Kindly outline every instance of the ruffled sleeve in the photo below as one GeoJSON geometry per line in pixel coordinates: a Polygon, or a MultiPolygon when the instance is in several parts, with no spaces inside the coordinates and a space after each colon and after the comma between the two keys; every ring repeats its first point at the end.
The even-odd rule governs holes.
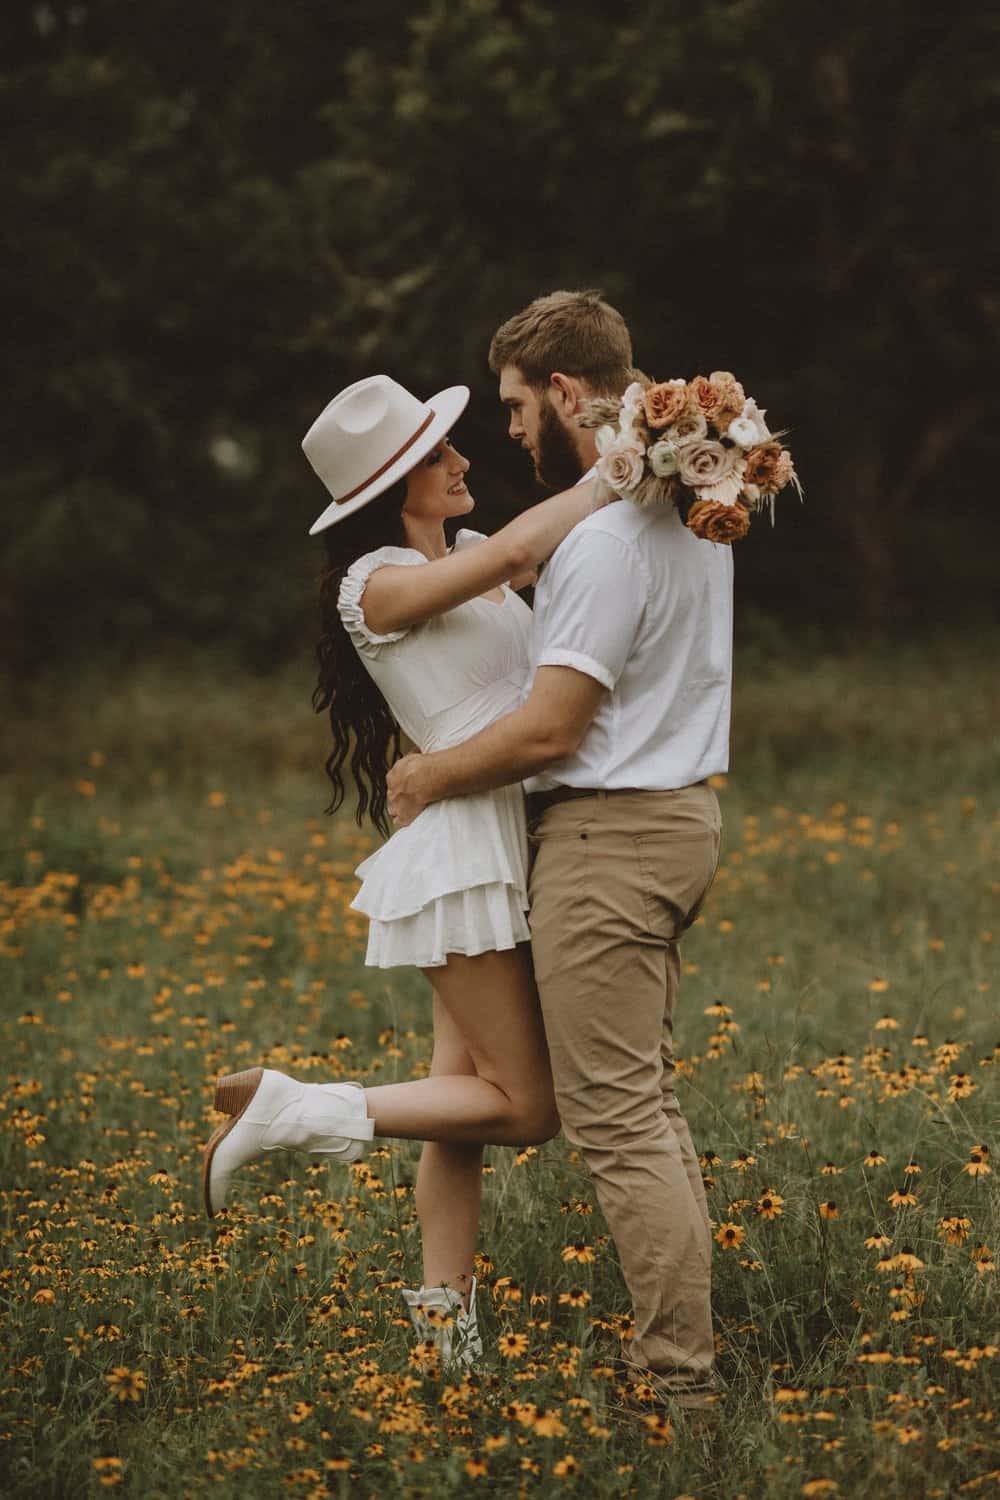
{"type": "Polygon", "coordinates": [[[384,566],[408,566],[424,564],[427,560],[424,555],[414,549],[387,546],[365,555],[352,564],[343,578],[338,595],[338,613],[353,643],[360,652],[402,640],[408,633],[409,627],[383,634],[375,633],[366,623],[361,602],[368,580],[375,571],[384,566]]]}
{"type": "Polygon", "coordinates": [[[457,532],[453,547],[456,552],[468,547],[487,540],[487,535],[470,529],[462,529],[457,532]]]}

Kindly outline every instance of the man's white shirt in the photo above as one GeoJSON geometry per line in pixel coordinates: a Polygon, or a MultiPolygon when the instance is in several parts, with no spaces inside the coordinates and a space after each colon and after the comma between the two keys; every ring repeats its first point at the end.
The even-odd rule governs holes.
{"type": "Polygon", "coordinates": [[[525,783],[528,791],[547,790],[559,785],[598,789],[631,788],[662,790],[683,787],[728,769],[732,674],[733,562],[731,546],[702,541],[686,528],[672,505],[641,508],[628,501],[615,501],[580,523],[562,542],[543,571],[535,592],[532,643],[532,675],[541,666],[569,667],[590,676],[608,690],[577,751],[525,783]]]}

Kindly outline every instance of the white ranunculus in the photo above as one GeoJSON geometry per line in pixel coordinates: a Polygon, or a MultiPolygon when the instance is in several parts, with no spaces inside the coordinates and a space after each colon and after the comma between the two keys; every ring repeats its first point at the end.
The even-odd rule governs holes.
{"type": "Polygon", "coordinates": [[[759,409],[756,402],[751,398],[747,398],[744,403],[743,409],[739,420],[753,423],[755,430],[754,444],[762,443],[770,439],[771,435],[765,421],[766,411],[759,409]]]}
{"type": "Polygon", "coordinates": [[[749,449],[757,444],[759,440],[756,421],[741,416],[732,420],[725,435],[740,448],[749,449]]]}
{"type": "Polygon", "coordinates": [[[632,382],[627,388],[622,398],[623,410],[638,413],[643,409],[643,397],[644,393],[642,385],[638,382],[632,382]]]}
{"type": "Polygon", "coordinates": [[[598,452],[601,456],[610,449],[612,445],[619,441],[619,433],[616,427],[606,424],[598,428],[595,433],[595,444],[598,452]]]}
{"type": "Polygon", "coordinates": [[[648,449],[648,461],[653,474],[660,479],[669,477],[677,472],[679,451],[673,443],[666,440],[660,440],[648,449]]]}

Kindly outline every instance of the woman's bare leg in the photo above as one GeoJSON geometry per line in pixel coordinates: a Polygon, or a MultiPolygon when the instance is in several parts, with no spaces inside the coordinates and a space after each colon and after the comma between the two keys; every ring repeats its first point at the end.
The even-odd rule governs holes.
{"type": "MultiPolygon", "coordinates": [[[[423,1147],[417,1175],[415,1198],[422,1239],[424,1287],[447,1285],[462,1294],[468,1304],[478,1232],[482,1179],[482,1145],[428,1140],[423,1147]]],[[[433,997],[434,1047],[431,1068],[431,1077],[475,1075],[475,1065],[458,1030],[435,990],[433,997]]]]}
{"type": "Polygon", "coordinates": [[[475,957],[450,956],[445,966],[425,971],[475,1066],[476,1074],[452,1074],[369,1088],[365,1090],[367,1111],[379,1136],[474,1145],[488,1144],[519,1145],[548,1140],[559,1128],[546,1043],[527,946],[512,950],[486,953],[475,957]]]}

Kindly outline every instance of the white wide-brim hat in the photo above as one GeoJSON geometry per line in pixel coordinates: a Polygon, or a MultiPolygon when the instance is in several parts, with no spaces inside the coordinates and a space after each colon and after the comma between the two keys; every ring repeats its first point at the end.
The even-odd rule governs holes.
{"type": "Polygon", "coordinates": [[[352,384],[332,399],[306,433],[301,445],[312,467],[334,499],[309,528],[312,536],[346,518],[387,490],[420,462],[453,426],[469,401],[469,388],[461,384],[441,391],[423,403],[387,375],[375,375],[352,384]]]}

